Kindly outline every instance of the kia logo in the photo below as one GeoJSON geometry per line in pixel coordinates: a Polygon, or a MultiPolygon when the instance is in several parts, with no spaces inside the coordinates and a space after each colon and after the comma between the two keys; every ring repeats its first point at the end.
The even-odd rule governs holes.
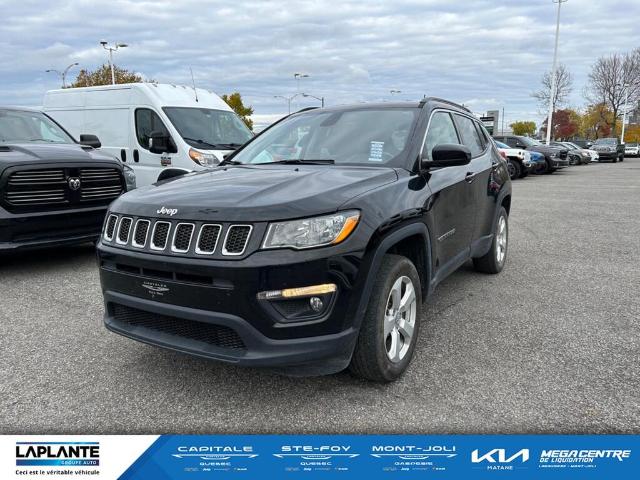
{"type": "Polygon", "coordinates": [[[475,449],[472,453],[471,458],[472,463],[480,463],[485,461],[491,463],[509,463],[520,457],[522,462],[523,463],[529,460],[529,449],[523,449],[508,457],[505,449],[494,449],[479,457],[479,450],[475,449]]]}

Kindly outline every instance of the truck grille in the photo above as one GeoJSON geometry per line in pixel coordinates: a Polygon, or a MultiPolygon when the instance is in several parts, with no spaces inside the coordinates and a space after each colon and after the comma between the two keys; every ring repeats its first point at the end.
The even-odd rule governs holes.
{"type": "Polygon", "coordinates": [[[124,191],[124,183],[122,175],[118,169],[110,168],[86,167],[88,168],[59,168],[53,169],[33,168],[14,171],[7,176],[4,185],[4,201],[10,209],[32,209],[39,206],[38,210],[69,208],[85,203],[90,204],[107,205],[124,191]]]}
{"type": "Polygon", "coordinates": [[[219,254],[225,256],[240,256],[245,253],[251,237],[253,226],[232,224],[225,227],[220,224],[214,224],[195,222],[185,222],[125,217],[112,213],[105,224],[103,239],[106,243],[114,241],[118,246],[131,246],[139,249],[146,248],[156,252],[169,252],[181,254],[192,254],[196,256],[219,254]]]}
{"type": "Polygon", "coordinates": [[[229,327],[190,320],[148,312],[112,302],[111,307],[114,319],[118,322],[137,327],[189,339],[224,348],[236,349],[245,349],[245,345],[239,335],[229,327]]]}

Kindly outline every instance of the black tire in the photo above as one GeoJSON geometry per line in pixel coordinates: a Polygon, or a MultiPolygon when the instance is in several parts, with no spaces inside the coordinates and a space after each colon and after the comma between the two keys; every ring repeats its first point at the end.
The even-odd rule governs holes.
{"type": "Polygon", "coordinates": [[[624,155],[622,155],[619,157],[619,161],[622,162],[624,161],[624,155]]]}
{"type": "Polygon", "coordinates": [[[521,174],[520,174],[519,178],[524,178],[528,176],[530,172],[529,171],[527,168],[523,167],[522,170],[521,174]]]}
{"type": "Polygon", "coordinates": [[[546,159],[545,162],[546,166],[543,173],[548,174],[550,174],[554,172],[555,170],[550,160],[546,159]]]}
{"type": "Polygon", "coordinates": [[[514,180],[520,177],[522,170],[522,168],[519,162],[511,159],[509,159],[508,162],[507,166],[508,170],[511,180],[514,180]]]}
{"type": "Polygon", "coordinates": [[[422,303],[420,277],[413,263],[405,257],[397,255],[388,254],[384,256],[372,290],[368,307],[363,318],[354,352],[349,367],[350,371],[356,376],[373,381],[382,383],[391,382],[399,378],[405,371],[410,363],[419,334],[420,318],[420,312],[422,303]],[[415,290],[416,306],[415,322],[409,347],[402,359],[393,363],[387,354],[387,337],[385,339],[384,326],[391,289],[396,281],[402,277],[408,277],[411,281],[415,290]]]}
{"type": "Polygon", "coordinates": [[[616,156],[610,161],[613,163],[617,163],[618,159],[618,157],[616,156]]]}
{"type": "Polygon", "coordinates": [[[494,234],[490,250],[483,256],[473,259],[474,268],[478,271],[483,273],[496,274],[502,271],[506,262],[508,250],[508,215],[504,207],[501,207],[498,214],[494,227],[494,234]],[[501,262],[498,258],[497,252],[499,247],[498,242],[499,230],[502,217],[505,221],[505,236],[504,252],[501,262]]]}

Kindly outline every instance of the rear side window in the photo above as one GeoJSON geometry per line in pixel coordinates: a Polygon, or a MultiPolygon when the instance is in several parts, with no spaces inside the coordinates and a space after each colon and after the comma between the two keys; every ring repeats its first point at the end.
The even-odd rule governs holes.
{"type": "Polygon", "coordinates": [[[170,137],[169,132],[160,118],[153,110],[147,109],[137,109],[135,113],[136,135],[139,143],[141,147],[148,150],[149,148],[149,140],[151,132],[160,131],[168,137],[170,137]]]}
{"type": "Polygon", "coordinates": [[[475,122],[471,119],[460,115],[456,115],[456,122],[459,128],[460,135],[461,135],[463,144],[470,150],[472,157],[480,155],[484,150],[484,143],[481,139],[479,134],[475,126],[475,122]]]}
{"type": "Polygon", "coordinates": [[[423,157],[431,160],[431,152],[435,146],[443,144],[460,144],[454,124],[450,114],[443,111],[438,111],[433,114],[430,121],[423,151],[423,157]]]}

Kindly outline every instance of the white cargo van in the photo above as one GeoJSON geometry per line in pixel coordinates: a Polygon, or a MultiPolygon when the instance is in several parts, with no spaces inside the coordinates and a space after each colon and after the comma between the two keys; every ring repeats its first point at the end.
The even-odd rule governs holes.
{"type": "Polygon", "coordinates": [[[150,184],[161,178],[213,166],[219,163],[225,154],[244,144],[253,135],[242,121],[218,95],[204,89],[165,84],[143,83],[128,84],[54,90],[46,92],[43,110],[77,138],[88,132],[97,135],[101,143],[101,148],[119,158],[134,169],[138,186],[150,184]]]}

